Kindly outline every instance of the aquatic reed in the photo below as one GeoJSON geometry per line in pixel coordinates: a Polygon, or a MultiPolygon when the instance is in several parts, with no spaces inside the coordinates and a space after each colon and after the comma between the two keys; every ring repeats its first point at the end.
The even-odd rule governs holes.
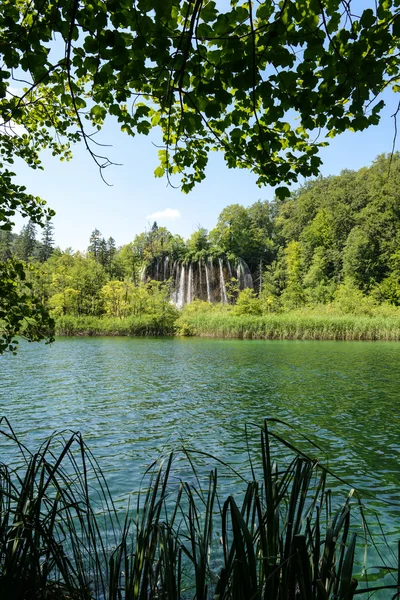
{"type": "Polygon", "coordinates": [[[273,339],[344,340],[385,340],[396,341],[400,340],[400,317],[365,316],[355,315],[337,315],[305,313],[273,313],[261,316],[242,315],[238,316],[228,313],[213,313],[183,314],[176,322],[176,329],[185,331],[193,335],[211,337],[249,339],[273,339]]]}
{"type": "Polygon", "coordinates": [[[150,336],[173,335],[175,330],[174,325],[174,317],[159,315],[148,315],[124,317],[123,319],[110,317],[80,316],[67,315],[56,319],[56,325],[55,329],[56,335],[65,336],[150,336]]]}
{"type": "Polygon", "coordinates": [[[331,476],[318,462],[295,450],[279,433],[270,429],[276,422],[269,419],[260,429],[259,465],[251,461],[249,479],[242,478],[242,493],[221,498],[218,489],[218,472],[229,467],[217,460],[204,485],[193,452],[184,451],[188,468],[188,480],[180,478],[174,470],[174,454],[152,465],[146,475],[134,509],[129,509],[123,519],[117,511],[100,468],[79,434],[63,432],[52,436],[33,454],[20,441],[4,418],[0,423],[0,434],[7,452],[13,455],[13,466],[0,465],[0,596],[14,600],[39,599],[180,600],[184,598],[230,600],[349,600],[357,594],[368,596],[377,588],[400,592],[399,566],[394,566],[394,583],[385,586],[362,584],[359,589],[354,573],[362,570],[355,563],[358,537],[364,545],[370,539],[363,507],[354,490],[337,506],[327,482],[331,476]],[[279,467],[273,458],[281,448],[288,460],[285,467],[279,467]]]}
{"type": "Polygon", "coordinates": [[[171,318],[164,319],[157,315],[147,315],[140,317],[126,317],[122,319],[106,317],[83,316],[79,317],[69,315],[56,318],[56,335],[73,336],[169,336],[173,335],[249,339],[288,339],[329,340],[373,340],[396,341],[400,340],[400,318],[396,316],[386,316],[344,315],[324,313],[320,314],[314,312],[272,313],[260,316],[252,315],[235,315],[227,311],[214,310],[207,312],[183,312],[177,319],[171,318]]]}

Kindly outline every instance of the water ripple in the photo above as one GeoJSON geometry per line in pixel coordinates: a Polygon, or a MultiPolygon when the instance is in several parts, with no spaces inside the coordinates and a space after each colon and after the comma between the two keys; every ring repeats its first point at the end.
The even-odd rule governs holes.
{"type": "MultiPolygon", "coordinates": [[[[275,416],[287,420],[320,445],[322,451],[311,450],[317,457],[373,498],[372,505],[379,510],[382,520],[398,535],[400,469],[399,465],[400,401],[398,392],[400,344],[393,343],[252,341],[189,339],[61,338],[52,346],[22,344],[19,356],[0,356],[0,413],[8,417],[17,432],[33,448],[54,430],[67,429],[80,430],[105,471],[113,493],[120,498],[138,486],[145,467],[161,452],[182,445],[204,450],[241,468],[247,461],[243,424],[251,422],[261,424],[264,416],[275,416]]],[[[306,445],[295,431],[290,436],[297,444],[306,445]]],[[[258,445],[256,435],[252,447],[258,445]]]]}

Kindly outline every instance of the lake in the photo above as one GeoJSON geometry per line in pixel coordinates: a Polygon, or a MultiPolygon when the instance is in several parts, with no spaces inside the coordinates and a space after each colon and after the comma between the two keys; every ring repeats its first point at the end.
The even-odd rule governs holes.
{"type": "MultiPolygon", "coordinates": [[[[369,506],[378,510],[391,542],[400,538],[400,392],[400,344],[385,342],[243,341],[190,338],[59,338],[52,346],[22,343],[18,356],[0,356],[0,414],[7,417],[23,441],[33,450],[54,430],[67,429],[80,430],[104,470],[114,496],[122,502],[128,492],[138,488],[145,468],[162,452],[182,446],[205,451],[231,463],[236,468],[245,470],[247,458],[244,430],[246,422],[262,425],[264,417],[278,417],[295,426],[297,431],[287,431],[288,437],[359,489],[369,506]],[[307,435],[322,448],[318,451],[300,439],[299,432],[307,435]]],[[[249,446],[256,449],[258,437],[255,429],[249,446]]]]}

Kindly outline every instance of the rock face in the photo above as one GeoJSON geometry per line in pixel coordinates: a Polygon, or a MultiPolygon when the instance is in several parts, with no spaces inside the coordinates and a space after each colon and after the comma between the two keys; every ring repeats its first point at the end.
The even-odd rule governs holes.
{"type": "Polygon", "coordinates": [[[181,308],[195,299],[211,302],[220,302],[225,303],[229,302],[227,286],[233,282],[237,289],[249,288],[254,289],[252,276],[247,265],[242,259],[238,259],[235,264],[231,264],[226,258],[211,259],[213,258],[202,259],[196,262],[172,262],[168,256],[164,258],[156,258],[152,264],[143,272],[143,279],[153,279],[159,281],[171,281],[171,300],[177,307],[181,308]]]}

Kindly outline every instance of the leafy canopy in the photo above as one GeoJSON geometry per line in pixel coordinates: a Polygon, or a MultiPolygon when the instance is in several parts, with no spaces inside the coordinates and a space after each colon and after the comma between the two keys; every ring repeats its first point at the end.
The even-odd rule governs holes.
{"type": "Polygon", "coordinates": [[[19,123],[26,129],[22,136],[1,135],[1,147],[7,158],[16,153],[35,167],[38,163],[37,149],[44,146],[64,157],[68,157],[68,142],[82,138],[101,169],[110,163],[97,153],[92,133],[101,127],[107,114],[114,115],[125,132],[148,134],[153,127],[161,128],[163,143],[156,175],[180,173],[184,192],[203,179],[210,150],[221,150],[229,167],[249,168],[257,174],[259,184],[293,183],[299,175],[308,177],[317,174],[320,163],[317,153],[321,143],[312,140],[308,134],[322,128],[331,136],[348,129],[361,130],[378,122],[383,102],[374,99],[388,85],[396,85],[399,74],[398,46],[400,31],[399,0],[379,0],[370,8],[358,9],[351,0],[290,0],[254,2],[235,0],[228,2],[209,0],[51,0],[3,0],[0,9],[1,52],[2,56],[0,113],[5,128],[19,123]],[[6,93],[8,84],[13,81],[25,90],[20,94],[6,93]],[[52,129],[63,137],[54,138],[52,129]]]}

